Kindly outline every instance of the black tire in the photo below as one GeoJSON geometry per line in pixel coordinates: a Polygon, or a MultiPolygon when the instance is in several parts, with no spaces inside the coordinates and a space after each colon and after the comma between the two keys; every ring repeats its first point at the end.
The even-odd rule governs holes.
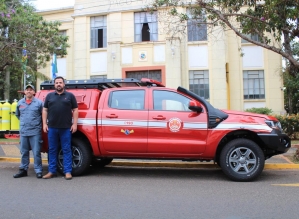
{"type": "Polygon", "coordinates": [[[246,139],[236,139],[226,144],[221,152],[220,157],[220,165],[224,174],[228,176],[231,179],[235,181],[244,182],[251,181],[255,179],[260,175],[264,168],[265,160],[264,154],[259,146],[254,142],[250,140],[246,139]]]}
{"type": "Polygon", "coordinates": [[[97,167],[106,167],[104,166],[108,165],[112,162],[113,158],[104,158],[100,159],[94,160],[92,162],[92,166],[97,167]]]}
{"type": "MultiPolygon", "coordinates": [[[[91,149],[88,143],[83,140],[77,138],[73,138],[72,141],[72,169],[72,174],[73,176],[77,176],[81,175],[89,169],[92,159],[92,154],[91,149]]],[[[57,171],[62,174],[63,174],[63,153],[61,148],[58,153],[57,166],[57,171]]]]}

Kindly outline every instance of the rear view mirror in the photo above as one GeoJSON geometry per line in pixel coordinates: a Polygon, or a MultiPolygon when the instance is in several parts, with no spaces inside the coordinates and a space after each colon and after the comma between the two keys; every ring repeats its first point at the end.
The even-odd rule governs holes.
{"type": "Polygon", "coordinates": [[[188,107],[191,111],[195,112],[200,113],[203,111],[203,106],[202,108],[201,103],[200,105],[197,101],[191,100],[189,103],[189,107],[188,107]]]}

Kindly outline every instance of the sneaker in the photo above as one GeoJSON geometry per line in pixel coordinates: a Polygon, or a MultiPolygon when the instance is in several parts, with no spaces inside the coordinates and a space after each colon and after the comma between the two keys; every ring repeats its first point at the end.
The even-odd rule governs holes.
{"type": "Polygon", "coordinates": [[[36,173],[36,177],[38,178],[42,178],[42,172],[38,172],[40,173],[36,173]]]}
{"type": "Polygon", "coordinates": [[[20,169],[18,173],[13,175],[14,178],[19,178],[23,177],[28,176],[27,174],[27,170],[21,169],[20,169]]]}

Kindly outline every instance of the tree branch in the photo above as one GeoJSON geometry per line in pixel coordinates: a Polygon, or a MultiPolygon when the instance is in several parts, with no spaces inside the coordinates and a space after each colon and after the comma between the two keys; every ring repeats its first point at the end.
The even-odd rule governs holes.
{"type": "MultiPolygon", "coordinates": [[[[274,46],[271,46],[267,44],[255,41],[243,34],[236,28],[234,27],[224,14],[221,13],[221,11],[217,10],[206,3],[202,2],[203,1],[198,0],[199,5],[208,10],[212,12],[223,22],[232,30],[236,33],[235,34],[239,36],[247,41],[259,46],[265,48],[281,55],[290,61],[295,67],[299,68],[299,62],[294,58],[292,52],[291,54],[291,50],[287,50],[283,51],[283,50],[278,48],[274,46]]],[[[286,46],[287,44],[285,41],[284,45],[286,46]]]]}

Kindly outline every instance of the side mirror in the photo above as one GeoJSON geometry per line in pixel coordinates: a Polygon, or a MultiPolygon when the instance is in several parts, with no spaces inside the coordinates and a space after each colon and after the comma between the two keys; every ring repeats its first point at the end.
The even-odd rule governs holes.
{"type": "Polygon", "coordinates": [[[188,108],[192,111],[199,113],[203,112],[203,107],[196,101],[192,100],[189,102],[189,106],[188,108]]]}

